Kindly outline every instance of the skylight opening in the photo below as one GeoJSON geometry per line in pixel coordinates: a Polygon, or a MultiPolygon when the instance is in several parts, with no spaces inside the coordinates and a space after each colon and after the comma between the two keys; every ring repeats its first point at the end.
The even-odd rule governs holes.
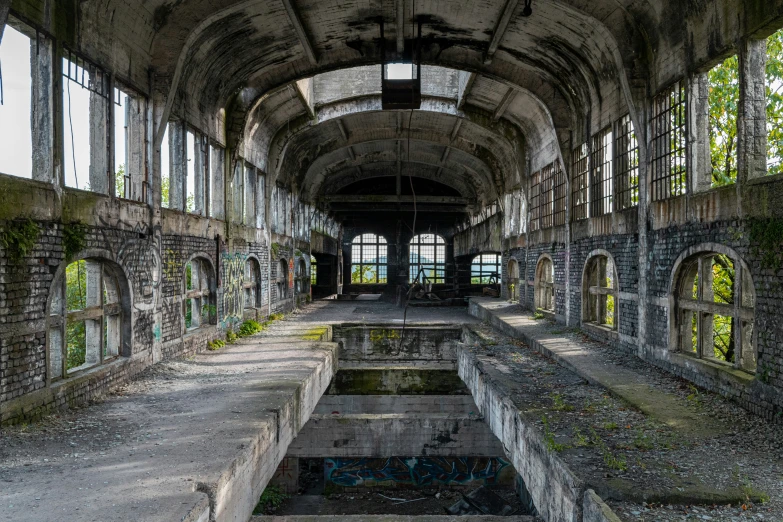
{"type": "Polygon", "coordinates": [[[416,67],[411,63],[390,63],[386,65],[386,79],[393,80],[409,80],[414,79],[415,75],[414,72],[416,67]]]}

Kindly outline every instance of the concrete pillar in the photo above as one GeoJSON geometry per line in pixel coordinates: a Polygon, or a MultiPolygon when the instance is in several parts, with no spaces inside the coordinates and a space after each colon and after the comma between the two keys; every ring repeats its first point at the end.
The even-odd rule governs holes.
{"type": "Polygon", "coordinates": [[[186,129],[182,122],[176,121],[172,121],[168,123],[168,134],[170,153],[170,159],[161,158],[161,161],[169,161],[170,168],[169,173],[170,178],[169,183],[169,197],[168,208],[185,211],[186,194],[187,166],[186,135],[186,129]]]}
{"type": "Polygon", "coordinates": [[[113,184],[113,177],[110,181],[109,172],[114,170],[109,168],[109,135],[108,131],[109,115],[109,100],[93,92],[90,92],[89,118],[90,152],[89,182],[91,191],[103,194],[109,195],[113,184]]]}
{"type": "Polygon", "coordinates": [[[737,120],[738,130],[738,185],[748,180],[766,175],[766,157],[767,149],[766,122],[766,108],[767,104],[766,91],[766,78],[767,44],[766,39],[760,40],[743,40],[740,44],[739,60],[740,76],[740,96],[737,120]]]}
{"type": "Polygon", "coordinates": [[[210,147],[210,152],[209,156],[210,166],[211,197],[210,216],[220,220],[223,220],[227,218],[225,203],[225,157],[224,159],[225,151],[217,147],[210,147]]]}
{"type": "MultiPolygon", "coordinates": [[[[89,319],[85,321],[86,342],[85,365],[92,366],[100,363],[101,357],[101,348],[103,336],[101,318],[96,319],[89,319]]],[[[86,308],[101,306],[102,302],[102,267],[100,263],[87,260],[85,263],[86,273],[86,308]]]]}
{"type": "Polygon", "coordinates": [[[207,209],[208,193],[207,189],[208,171],[208,145],[206,139],[198,133],[194,133],[194,139],[195,143],[194,150],[194,201],[194,213],[208,216],[207,209]]]}
{"type": "Polygon", "coordinates": [[[686,101],[688,143],[687,162],[688,190],[692,193],[702,192],[710,189],[712,185],[712,169],[710,147],[709,100],[709,90],[708,73],[704,72],[693,76],[686,90],[687,102],[686,101]]]}
{"type": "Polygon", "coordinates": [[[265,228],[267,223],[266,218],[266,176],[259,172],[256,177],[257,181],[256,188],[257,186],[256,205],[256,216],[255,223],[257,228],[265,228]]]}
{"type": "MultiPolygon", "coordinates": [[[[53,46],[50,39],[39,33],[37,42],[31,39],[31,68],[32,90],[31,128],[32,136],[32,179],[51,183],[56,181],[54,170],[55,145],[54,136],[54,102],[57,98],[54,93],[53,72],[53,65],[56,61],[53,46]]],[[[0,22],[0,31],[2,31],[2,22],[0,22]]],[[[2,13],[0,13],[0,20],[2,20],[2,13]]]]}
{"type": "Polygon", "coordinates": [[[249,226],[258,226],[256,223],[256,207],[257,177],[255,168],[249,165],[244,167],[245,187],[245,203],[244,207],[245,213],[243,223],[249,226]]]}
{"type": "Polygon", "coordinates": [[[127,96],[125,109],[126,119],[126,172],[130,180],[130,187],[126,188],[127,196],[134,201],[143,201],[145,179],[146,175],[145,154],[146,142],[145,138],[146,118],[146,99],[140,96],[127,96]]]}

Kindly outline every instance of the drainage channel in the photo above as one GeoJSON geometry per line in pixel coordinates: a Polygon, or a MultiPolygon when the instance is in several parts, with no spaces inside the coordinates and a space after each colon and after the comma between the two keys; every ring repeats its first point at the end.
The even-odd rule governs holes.
{"type": "Polygon", "coordinates": [[[462,326],[408,326],[404,332],[398,327],[345,324],[334,328],[333,340],[339,344],[339,369],[308,421],[291,444],[256,510],[253,521],[278,520],[311,520],[338,515],[341,520],[424,520],[479,520],[532,521],[533,509],[526,491],[501,444],[482,417],[466,385],[457,374],[457,349],[463,337],[462,326]]]}

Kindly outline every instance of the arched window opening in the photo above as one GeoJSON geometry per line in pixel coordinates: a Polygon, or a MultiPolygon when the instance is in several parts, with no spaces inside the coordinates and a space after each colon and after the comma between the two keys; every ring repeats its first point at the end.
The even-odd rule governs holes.
{"type": "Polygon", "coordinates": [[[261,278],[259,262],[255,258],[249,257],[246,261],[245,265],[244,284],[244,305],[246,309],[254,309],[261,306],[261,290],[260,286],[261,278]]]}
{"type": "Polygon", "coordinates": [[[474,257],[471,266],[471,284],[499,284],[501,270],[500,265],[501,259],[499,254],[481,254],[474,257]]]}
{"type": "Polygon", "coordinates": [[[216,317],[216,310],[212,301],[212,269],[211,265],[207,260],[200,258],[195,258],[186,264],[185,271],[185,297],[183,305],[184,322],[186,331],[195,329],[211,324],[216,317]]]}
{"type": "Polygon", "coordinates": [[[296,270],[295,279],[296,293],[298,294],[307,292],[307,285],[308,281],[307,272],[307,268],[306,263],[304,259],[300,259],[296,265],[296,270]]]}
{"type": "Polygon", "coordinates": [[[388,246],[386,240],[381,236],[367,233],[359,235],[354,238],[351,249],[351,283],[356,284],[383,284],[387,283],[387,262],[388,246]]]}
{"type": "Polygon", "coordinates": [[[409,266],[409,282],[413,282],[417,280],[422,284],[431,283],[445,283],[446,265],[446,246],[445,241],[441,236],[433,234],[421,234],[413,237],[410,243],[409,266]]]}
{"type": "Polygon", "coordinates": [[[310,280],[311,286],[317,286],[317,261],[315,257],[311,255],[310,258],[310,280]]]}
{"type": "Polygon", "coordinates": [[[511,258],[508,262],[507,268],[508,278],[508,295],[511,302],[519,302],[519,265],[516,259],[511,258]]]}
{"type": "Polygon", "coordinates": [[[617,277],[614,263],[612,259],[605,255],[596,255],[588,260],[584,274],[583,283],[583,321],[613,329],[617,327],[616,305],[617,301],[617,277]]]}
{"type": "Polygon", "coordinates": [[[281,259],[278,264],[277,273],[276,284],[277,288],[278,298],[282,300],[288,297],[288,264],[285,259],[281,259]]]}
{"type": "Polygon", "coordinates": [[[554,269],[552,261],[549,257],[542,257],[538,263],[536,270],[535,287],[535,305],[536,309],[545,311],[554,312],[554,269]]]}
{"type": "Polygon", "coordinates": [[[696,254],[683,262],[679,270],[676,311],[678,335],[678,347],[681,352],[701,358],[730,364],[737,368],[752,372],[756,370],[756,355],[752,340],[753,334],[755,298],[750,275],[740,262],[725,254],[712,252],[696,254]]]}
{"type": "Polygon", "coordinates": [[[73,262],[66,267],[64,279],[57,286],[52,301],[50,323],[50,374],[54,380],[107,362],[120,355],[122,343],[122,313],[119,283],[114,273],[99,260],[86,259],[73,262]]]}

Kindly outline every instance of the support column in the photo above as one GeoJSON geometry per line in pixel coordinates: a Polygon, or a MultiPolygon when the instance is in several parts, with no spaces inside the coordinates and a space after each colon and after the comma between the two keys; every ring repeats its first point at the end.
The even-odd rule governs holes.
{"type": "Polygon", "coordinates": [[[766,79],[767,43],[765,39],[760,40],[743,40],[740,44],[739,61],[740,75],[740,96],[737,121],[738,130],[738,186],[750,179],[766,176],[766,152],[767,146],[766,123],[766,79]]]}
{"type": "MultiPolygon", "coordinates": [[[[182,211],[186,210],[185,202],[186,198],[187,163],[186,140],[186,129],[182,122],[177,121],[173,121],[168,124],[169,130],[168,135],[170,152],[169,165],[169,199],[168,208],[182,211]]],[[[162,162],[167,160],[161,157],[162,162]]]]}
{"type": "MultiPolygon", "coordinates": [[[[31,39],[32,111],[31,115],[32,137],[32,179],[50,183],[57,181],[54,170],[55,145],[54,134],[54,102],[56,98],[53,80],[55,56],[51,40],[39,33],[37,42],[31,39]]],[[[2,21],[0,21],[0,33],[2,30],[2,21]]],[[[4,20],[1,11],[0,20],[4,20]]]]}
{"type": "Polygon", "coordinates": [[[692,193],[702,192],[710,189],[712,185],[712,170],[710,146],[709,103],[709,85],[707,73],[700,73],[693,76],[686,91],[687,100],[686,104],[687,116],[687,129],[688,143],[687,162],[688,190],[692,193]]]}
{"type": "Polygon", "coordinates": [[[89,182],[91,191],[103,194],[110,195],[114,180],[109,178],[109,173],[113,171],[113,164],[109,167],[109,138],[108,134],[109,112],[109,100],[93,92],[90,92],[89,117],[90,151],[89,182]]]}

